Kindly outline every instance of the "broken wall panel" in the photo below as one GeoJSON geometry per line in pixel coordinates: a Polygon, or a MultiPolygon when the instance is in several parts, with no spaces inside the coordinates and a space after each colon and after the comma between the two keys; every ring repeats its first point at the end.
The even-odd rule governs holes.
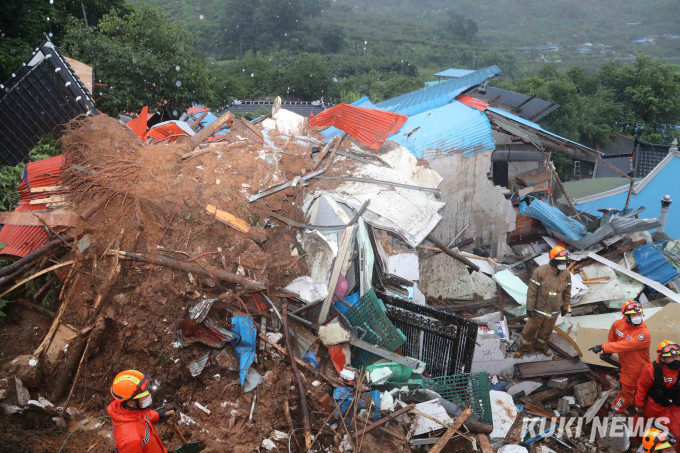
{"type": "Polygon", "coordinates": [[[487,176],[491,166],[491,151],[466,158],[459,154],[436,159],[430,162],[430,168],[436,171],[444,179],[439,187],[442,193],[442,199],[446,204],[440,212],[442,220],[432,233],[436,238],[447,244],[470,223],[470,225],[458,240],[474,237],[477,244],[491,244],[491,256],[499,257],[513,253],[506,243],[508,233],[515,229],[515,213],[510,202],[497,190],[487,176]]]}
{"type": "Polygon", "coordinates": [[[407,338],[401,348],[405,356],[419,359],[427,364],[426,370],[431,377],[447,376],[464,373],[470,373],[478,329],[478,325],[457,315],[443,312],[432,308],[411,303],[403,299],[382,293],[377,294],[386,306],[388,317],[396,327],[402,331],[407,338]]]}

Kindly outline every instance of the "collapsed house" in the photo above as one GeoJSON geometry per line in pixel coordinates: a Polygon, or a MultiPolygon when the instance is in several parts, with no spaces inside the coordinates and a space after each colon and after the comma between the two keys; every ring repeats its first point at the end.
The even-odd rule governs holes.
{"type": "MultiPolygon", "coordinates": [[[[655,242],[649,231],[667,225],[667,216],[641,218],[653,179],[673,170],[675,151],[641,185],[628,184],[608,200],[602,217],[577,211],[548,159],[546,149],[560,149],[604,165],[595,151],[545,130],[533,121],[558,107],[535,99],[516,99],[506,92],[485,99],[487,81],[501,72],[490,66],[375,105],[366,98],[325,109],[310,118],[293,113],[277,98],[270,114],[248,122],[195,105],[176,120],[156,123],[146,109],[125,124],[101,114],[68,122],[62,141],[64,156],[28,164],[20,187],[21,201],[15,212],[0,214],[0,256],[16,260],[0,270],[0,299],[11,298],[9,309],[19,322],[0,331],[16,339],[6,349],[0,375],[0,407],[4,415],[3,435],[10,450],[25,446],[46,451],[110,451],[111,426],[105,414],[111,380],[120,371],[133,368],[149,372],[159,385],[158,402],[171,403],[180,414],[179,429],[206,450],[355,451],[366,449],[505,452],[539,447],[543,451],[623,451],[626,439],[597,431],[593,423],[607,417],[607,402],[617,393],[617,366],[586,350],[603,339],[625,300],[636,299],[643,303],[654,345],[663,339],[679,341],[677,280],[680,270],[678,241],[655,242]],[[572,251],[571,313],[560,317],[548,343],[556,354],[513,356],[526,318],[527,283],[534,268],[548,261],[548,249],[560,244],[572,251]],[[524,418],[552,420],[555,416],[584,418],[587,435],[573,437],[526,431],[524,418]],[[43,275],[51,276],[36,293],[23,292],[24,285],[43,275]],[[59,293],[53,310],[38,305],[47,290],[59,293]],[[39,437],[37,430],[56,427],[53,434],[39,437]],[[569,208],[553,206],[562,194],[569,208]]],[[[169,449],[184,442],[166,427],[158,431],[169,449]]]]}

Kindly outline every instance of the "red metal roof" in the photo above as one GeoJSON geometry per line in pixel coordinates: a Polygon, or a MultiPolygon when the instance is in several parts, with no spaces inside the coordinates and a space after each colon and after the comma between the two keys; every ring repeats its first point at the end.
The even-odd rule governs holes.
{"type": "MultiPolygon", "coordinates": [[[[42,227],[38,226],[6,225],[0,231],[0,243],[7,244],[0,252],[2,254],[24,257],[41,246],[47,243],[49,239],[42,227]]],[[[44,205],[37,205],[21,204],[15,210],[15,212],[35,211],[44,208],[44,205]]]]}
{"type": "MultiPolygon", "coordinates": [[[[36,162],[27,163],[22,181],[17,189],[21,194],[21,198],[15,212],[35,211],[45,209],[46,204],[29,204],[31,200],[46,198],[57,195],[62,192],[29,193],[31,188],[54,186],[61,184],[61,172],[63,161],[63,154],[36,162]]],[[[6,244],[0,253],[1,254],[23,257],[50,241],[42,226],[6,225],[0,231],[0,243],[6,244]]]]}
{"type": "Polygon", "coordinates": [[[489,104],[483,101],[467,95],[462,94],[458,96],[457,95],[456,100],[468,106],[476,109],[481,111],[485,111],[489,106],[489,104]]]}
{"type": "Polygon", "coordinates": [[[210,109],[206,106],[196,105],[194,105],[185,112],[189,115],[192,115],[197,113],[201,113],[210,111],[210,109]]]}
{"type": "Polygon", "coordinates": [[[378,110],[344,104],[339,104],[320,113],[310,120],[309,125],[313,127],[333,126],[349,134],[370,149],[379,149],[387,137],[397,132],[409,117],[404,115],[378,110]]]}
{"type": "Polygon", "coordinates": [[[148,105],[142,108],[141,112],[138,117],[131,120],[126,124],[130,127],[137,137],[143,140],[147,130],[147,122],[149,118],[148,111],[148,105]]]}

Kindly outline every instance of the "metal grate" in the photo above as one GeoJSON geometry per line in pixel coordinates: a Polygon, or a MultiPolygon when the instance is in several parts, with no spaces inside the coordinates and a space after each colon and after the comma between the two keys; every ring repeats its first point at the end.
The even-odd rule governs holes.
{"type": "Polygon", "coordinates": [[[381,300],[386,304],[388,317],[396,327],[406,335],[406,341],[402,346],[402,351],[405,356],[416,358],[427,364],[426,371],[430,376],[437,377],[466,373],[470,371],[478,329],[478,324],[453,314],[447,313],[425,306],[414,304],[402,299],[384,294],[377,293],[381,300]]]}
{"type": "Polygon", "coordinates": [[[454,403],[462,407],[471,407],[473,412],[480,415],[483,421],[490,424],[493,424],[488,383],[488,376],[486,372],[479,372],[445,376],[424,380],[424,388],[433,390],[439,394],[445,399],[454,403]]]}

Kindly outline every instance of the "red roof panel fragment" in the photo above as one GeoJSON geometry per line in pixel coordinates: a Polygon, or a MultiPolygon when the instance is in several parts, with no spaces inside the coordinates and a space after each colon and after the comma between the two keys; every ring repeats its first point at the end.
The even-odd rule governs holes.
{"type": "Polygon", "coordinates": [[[468,106],[476,109],[481,111],[485,111],[489,106],[489,104],[485,102],[475,98],[467,95],[462,94],[458,96],[457,95],[456,100],[468,106]]]}
{"type": "Polygon", "coordinates": [[[379,149],[387,137],[397,132],[409,117],[400,114],[345,104],[339,104],[320,113],[310,120],[309,125],[315,127],[334,126],[358,140],[369,149],[379,149]]]}

